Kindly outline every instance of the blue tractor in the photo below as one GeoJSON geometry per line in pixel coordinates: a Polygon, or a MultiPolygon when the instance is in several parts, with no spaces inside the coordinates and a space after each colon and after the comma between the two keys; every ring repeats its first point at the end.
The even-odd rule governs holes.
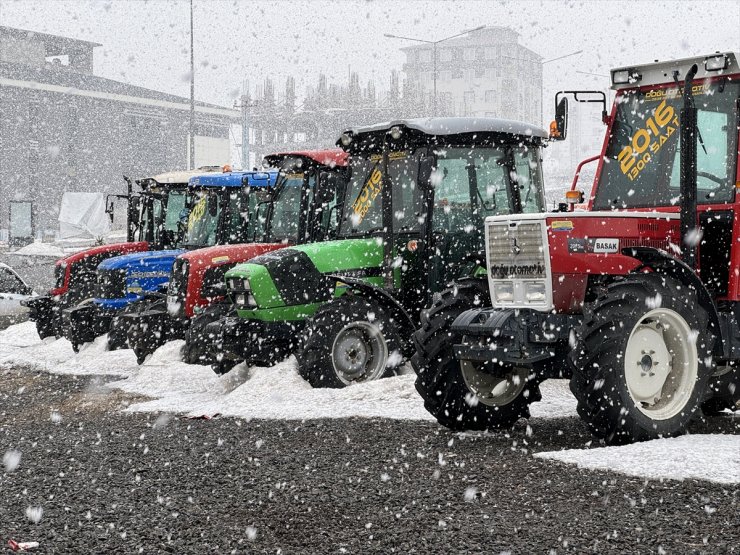
{"type": "Polygon", "coordinates": [[[153,252],[139,252],[111,258],[100,263],[97,268],[97,283],[94,296],[84,300],[72,308],[63,311],[62,334],[70,341],[75,352],[84,344],[108,332],[108,347],[112,350],[126,347],[128,330],[120,317],[135,309],[139,301],[165,295],[172,266],[177,256],[187,251],[216,245],[247,242],[259,230],[260,207],[267,207],[277,176],[277,171],[250,171],[203,174],[191,177],[188,186],[188,202],[178,216],[182,230],[176,249],[153,252]]]}

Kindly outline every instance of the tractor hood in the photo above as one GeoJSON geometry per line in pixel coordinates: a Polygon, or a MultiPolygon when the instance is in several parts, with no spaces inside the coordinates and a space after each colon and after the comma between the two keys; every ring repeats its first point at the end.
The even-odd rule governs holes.
{"type": "Polygon", "coordinates": [[[194,269],[203,269],[228,264],[242,263],[267,252],[285,247],[285,244],[269,243],[252,243],[248,244],[221,245],[189,251],[179,256],[180,259],[187,259],[189,263],[191,271],[194,269]]]}
{"type": "Polygon", "coordinates": [[[82,267],[93,273],[101,260],[130,253],[147,251],[149,247],[148,242],[128,242],[126,243],[106,244],[76,252],[56,261],[55,266],[55,286],[49,291],[49,295],[61,295],[66,293],[71,285],[71,267],[80,268],[78,274],[82,273],[82,267]]]}
{"type": "Polygon", "coordinates": [[[247,263],[238,265],[227,273],[225,277],[228,285],[230,278],[248,278],[251,292],[259,308],[269,308],[316,303],[328,300],[335,295],[336,283],[329,275],[338,275],[362,279],[380,277],[383,258],[383,247],[382,240],[377,238],[328,241],[303,245],[277,250],[260,256],[247,263]]]}
{"type": "Polygon", "coordinates": [[[166,251],[152,251],[115,257],[104,261],[98,266],[98,295],[94,302],[99,306],[106,309],[119,310],[131,303],[142,299],[145,294],[156,292],[162,289],[168,282],[173,263],[178,255],[182,254],[185,250],[170,250],[166,251]]]}
{"type": "Polygon", "coordinates": [[[168,275],[174,261],[177,256],[185,252],[184,250],[167,250],[163,251],[151,251],[139,253],[135,253],[114,257],[106,260],[100,263],[97,270],[119,270],[124,269],[130,274],[137,271],[152,271],[150,272],[162,271],[168,275]]]}

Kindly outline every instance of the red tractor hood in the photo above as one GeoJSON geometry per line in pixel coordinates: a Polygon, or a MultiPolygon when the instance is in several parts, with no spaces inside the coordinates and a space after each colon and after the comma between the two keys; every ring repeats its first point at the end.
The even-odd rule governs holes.
{"type": "Polygon", "coordinates": [[[138,252],[143,252],[148,250],[149,246],[147,242],[125,242],[127,243],[106,244],[79,251],[57,260],[55,264],[55,274],[58,276],[56,286],[49,291],[49,294],[53,296],[65,294],[72,284],[70,284],[71,274],[71,268],[76,265],[85,263],[92,264],[96,267],[99,262],[108,258],[138,252]]]}
{"type": "Polygon", "coordinates": [[[208,298],[203,295],[203,283],[206,272],[217,267],[221,276],[229,269],[235,265],[249,260],[264,253],[289,246],[285,243],[253,243],[251,244],[221,245],[195,250],[182,254],[178,258],[187,260],[189,267],[184,312],[186,317],[191,318],[194,314],[194,310],[196,306],[204,307],[210,304],[214,299],[208,298]]]}

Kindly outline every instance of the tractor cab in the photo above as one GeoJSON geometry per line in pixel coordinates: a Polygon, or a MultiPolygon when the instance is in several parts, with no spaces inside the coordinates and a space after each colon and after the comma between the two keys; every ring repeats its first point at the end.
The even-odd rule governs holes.
{"type": "Polygon", "coordinates": [[[400,302],[415,317],[434,293],[456,278],[471,271],[484,260],[482,227],[487,216],[523,213],[539,213],[543,211],[543,184],[540,148],[547,135],[544,130],[519,122],[482,118],[439,118],[424,120],[404,120],[345,132],[339,141],[350,154],[351,179],[347,189],[338,237],[376,236],[383,240],[385,287],[394,292],[400,302]]]}

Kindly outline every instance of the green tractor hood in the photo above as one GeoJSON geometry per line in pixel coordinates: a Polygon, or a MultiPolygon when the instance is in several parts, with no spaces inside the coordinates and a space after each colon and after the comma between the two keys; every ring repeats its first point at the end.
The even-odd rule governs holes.
{"type": "MultiPolygon", "coordinates": [[[[237,265],[224,275],[227,282],[248,279],[250,291],[257,305],[255,310],[239,311],[240,315],[249,317],[251,313],[266,309],[303,305],[312,305],[328,301],[341,292],[341,285],[327,276],[336,275],[365,280],[371,283],[382,284],[383,243],[381,238],[364,238],[331,241],[302,245],[278,250],[259,256],[246,263],[237,265]]],[[[307,307],[309,313],[314,311],[307,307]]]]}

